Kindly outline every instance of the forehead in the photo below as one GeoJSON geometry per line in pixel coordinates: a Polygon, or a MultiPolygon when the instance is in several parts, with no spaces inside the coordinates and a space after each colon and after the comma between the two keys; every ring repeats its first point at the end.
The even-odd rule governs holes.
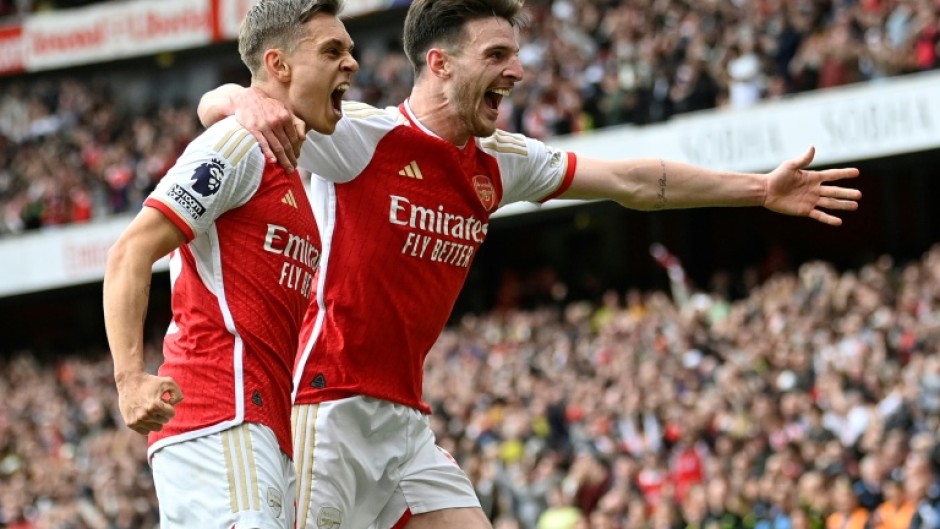
{"type": "Polygon", "coordinates": [[[482,49],[499,46],[504,47],[517,48],[516,29],[505,19],[498,17],[490,17],[472,20],[465,24],[465,39],[464,46],[471,49],[482,49]]]}
{"type": "Polygon", "coordinates": [[[337,16],[325,13],[319,13],[315,15],[305,24],[307,29],[307,36],[301,41],[308,41],[315,44],[331,40],[337,40],[351,45],[352,41],[343,23],[337,16]]]}

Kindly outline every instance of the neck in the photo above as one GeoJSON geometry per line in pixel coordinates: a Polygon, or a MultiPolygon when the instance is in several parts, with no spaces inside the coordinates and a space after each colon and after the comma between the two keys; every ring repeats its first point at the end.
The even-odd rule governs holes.
{"type": "Polygon", "coordinates": [[[465,145],[470,138],[470,134],[466,132],[443,90],[432,83],[419,81],[415,83],[409,99],[409,105],[415,117],[425,127],[441,138],[458,146],[465,145]]]}
{"type": "MultiPolygon", "coordinates": [[[[270,79],[266,81],[253,81],[251,86],[263,92],[268,97],[282,103],[291,114],[298,116],[290,97],[289,86],[270,79]]],[[[312,128],[304,121],[304,133],[309,132],[312,128]]]]}

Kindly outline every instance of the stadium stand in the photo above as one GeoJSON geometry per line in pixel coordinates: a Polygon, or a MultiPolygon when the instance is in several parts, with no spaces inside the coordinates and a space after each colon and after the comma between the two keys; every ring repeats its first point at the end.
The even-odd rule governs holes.
{"type": "MultiPolygon", "coordinates": [[[[899,266],[885,256],[857,270],[840,273],[824,262],[813,262],[754,286],[749,296],[731,302],[721,290],[693,291],[686,302],[674,303],[666,291],[609,292],[600,304],[573,302],[532,310],[506,309],[465,316],[442,335],[428,359],[425,395],[434,408],[433,427],[441,445],[455,455],[473,479],[486,511],[498,528],[745,529],[842,527],[842,516],[870,518],[868,527],[936,528],[940,514],[940,357],[940,246],[935,246],[917,261],[899,266]]],[[[108,354],[101,350],[44,357],[25,350],[0,362],[0,527],[21,529],[154,528],[156,508],[145,459],[145,440],[120,425],[108,354]]],[[[150,349],[151,363],[159,360],[156,345],[150,349]]]]}
{"type": "MultiPolygon", "coordinates": [[[[742,274],[731,279],[747,286],[730,295],[727,283],[684,296],[660,290],[610,290],[600,303],[576,301],[550,272],[533,279],[543,282],[534,309],[505,283],[492,308],[461,317],[444,333],[428,358],[426,397],[434,405],[434,432],[472,477],[485,509],[498,529],[940,529],[940,246],[908,264],[886,256],[845,272],[819,261],[762,280],[742,274]]],[[[642,125],[709,108],[741,109],[790,94],[938,68],[940,0],[744,0],[733,2],[666,0],[530,0],[530,24],[520,37],[529,77],[504,103],[502,128],[544,138],[625,124],[642,125]]],[[[121,426],[107,351],[63,348],[64,338],[51,347],[24,347],[0,356],[0,529],[156,529],[157,509],[142,438],[121,426]]],[[[145,111],[123,103],[123,94],[101,80],[63,73],[6,78],[0,88],[0,237],[132,212],[198,128],[192,101],[145,111]]],[[[349,97],[377,105],[396,104],[407,95],[411,72],[395,43],[363,48],[357,87],[349,97]]],[[[0,14],[21,16],[38,5],[81,3],[2,1],[0,14]]],[[[160,361],[156,342],[149,351],[152,366],[160,361]]]]}
{"type": "MultiPolygon", "coordinates": [[[[776,7],[774,2],[745,2],[740,5],[683,1],[597,2],[560,0],[553,2],[533,2],[529,10],[530,23],[521,33],[521,54],[530,76],[503,102],[501,128],[542,139],[615,125],[656,123],[685,112],[721,107],[741,108],[789,94],[938,68],[940,3],[929,0],[846,2],[788,2],[776,7]]],[[[121,95],[103,83],[63,77],[8,83],[0,95],[0,207],[3,211],[0,235],[93,218],[135,209],[164,169],[196,131],[194,104],[144,115],[121,104],[121,95]],[[49,166],[50,159],[67,161],[49,166]]],[[[408,95],[412,72],[397,43],[365,49],[360,57],[361,69],[349,98],[380,106],[398,104],[408,95]]]]}
{"type": "Polygon", "coordinates": [[[99,3],[107,0],[0,0],[0,17],[12,17],[63,9],[78,7],[99,3]]]}

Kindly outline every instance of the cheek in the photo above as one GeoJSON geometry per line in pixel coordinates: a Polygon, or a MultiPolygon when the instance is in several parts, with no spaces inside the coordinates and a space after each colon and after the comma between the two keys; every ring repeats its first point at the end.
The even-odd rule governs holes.
{"type": "Polygon", "coordinates": [[[326,71],[322,65],[315,64],[310,66],[308,71],[304,77],[302,83],[303,90],[310,97],[315,98],[315,102],[320,103],[325,98],[329,97],[330,79],[321,74],[326,71]]]}

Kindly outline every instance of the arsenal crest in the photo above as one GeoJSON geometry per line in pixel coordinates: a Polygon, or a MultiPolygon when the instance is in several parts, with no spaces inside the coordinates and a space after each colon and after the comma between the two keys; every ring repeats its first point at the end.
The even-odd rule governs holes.
{"type": "Polygon", "coordinates": [[[495,189],[489,177],[482,175],[475,175],[472,180],[475,192],[476,192],[482,204],[487,211],[492,211],[497,206],[497,201],[495,189]]]}

